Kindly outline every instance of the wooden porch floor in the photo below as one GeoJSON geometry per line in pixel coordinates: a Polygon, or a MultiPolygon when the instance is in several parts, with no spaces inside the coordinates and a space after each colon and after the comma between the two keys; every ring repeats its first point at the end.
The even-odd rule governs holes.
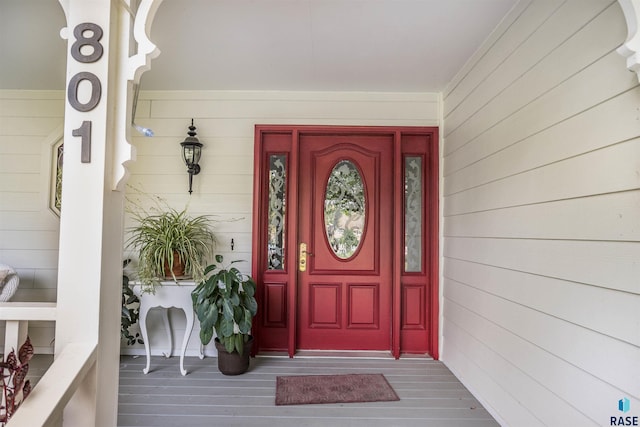
{"type": "Polygon", "coordinates": [[[252,359],[250,371],[238,377],[228,377],[219,373],[215,358],[200,359],[196,357],[185,358],[186,377],[179,374],[179,358],[152,357],[150,373],[146,375],[142,372],[146,359],[142,357],[121,356],[120,369],[118,426],[190,427],[207,426],[272,426],[287,427],[291,426],[408,427],[480,427],[499,426],[496,421],[441,362],[421,359],[308,358],[259,357],[252,359]],[[284,406],[274,406],[276,376],[288,375],[340,374],[342,373],[383,373],[400,397],[400,401],[363,403],[284,406]]]}

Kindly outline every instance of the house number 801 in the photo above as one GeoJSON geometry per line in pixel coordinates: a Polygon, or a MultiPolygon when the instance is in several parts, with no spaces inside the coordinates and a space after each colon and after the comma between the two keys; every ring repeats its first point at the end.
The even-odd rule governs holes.
{"type": "MultiPolygon", "coordinates": [[[[83,112],[87,112],[92,110],[99,104],[101,97],[101,83],[99,79],[95,74],[88,72],[79,72],[70,79],[67,91],[67,95],[69,103],[76,111],[83,112]],[[83,80],[91,85],[91,95],[89,101],[82,103],[78,98],[78,87],[83,80]]],[[[101,27],[94,23],[81,23],[75,27],[73,33],[76,40],[72,45],[70,51],[72,57],[77,61],[83,63],[93,63],[98,61],[102,57],[104,49],[100,42],[103,35],[103,31],[101,27]]],[[[83,121],[79,128],[72,131],[72,136],[81,137],[81,163],[91,163],[91,121],[83,121]]]]}

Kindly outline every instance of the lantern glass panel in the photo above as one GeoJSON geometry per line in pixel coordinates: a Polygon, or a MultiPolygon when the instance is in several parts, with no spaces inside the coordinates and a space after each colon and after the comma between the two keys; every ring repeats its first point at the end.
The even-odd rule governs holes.
{"type": "Polygon", "coordinates": [[[189,166],[193,165],[193,159],[194,153],[193,146],[186,145],[184,146],[183,147],[183,159],[186,165],[189,166]]]}
{"type": "Polygon", "coordinates": [[[197,145],[193,147],[193,156],[192,158],[193,164],[198,164],[200,160],[201,154],[201,146],[197,145]]]}

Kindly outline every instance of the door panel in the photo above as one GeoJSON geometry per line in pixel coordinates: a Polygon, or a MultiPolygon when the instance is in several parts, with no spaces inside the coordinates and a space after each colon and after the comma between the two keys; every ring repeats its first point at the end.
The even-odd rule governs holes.
{"type": "Polygon", "coordinates": [[[305,271],[299,271],[298,284],[299,299],[297,345],[301,349],[374,350],[390,350],[391,324],[393,197],[393,177],[392,173],[393,139],[387,135],[305,135],[300,137],[300,158],[299,199],[300,206],[299,233],[300,243],[307,243],[307,259],[305,271]],[[325,225],[325,197],[330,176],[337,164],[346,160],[356,167],[363,183],[365,219],[355,228],[355,233],[362,235],[354,254],[342,259],[336,252],[336,243],[330,243],[325,225]]]}

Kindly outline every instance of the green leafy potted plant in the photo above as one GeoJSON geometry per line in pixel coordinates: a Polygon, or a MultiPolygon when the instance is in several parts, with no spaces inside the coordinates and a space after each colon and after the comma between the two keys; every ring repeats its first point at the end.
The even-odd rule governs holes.
{"type": "Polygon", "coordinates": [[[154,286],[163,279],[172,279],[176,281],[180,278],[191,277],[197,283],[204,279],[204,264],[211,253],[215,240],[214,234],[211,230],[212,220],[208,215],[201,215],[192,217],[187,214],[186,210],[178,211],[172,208],[168,208],[156,214],[134,213],[133,218],[137,222],[136,226],[129,228],[130,236],[127,241],[127,248],[137,250],[139,255],[137,271],[139,279],[145,292],[153,292],[154,286]]]}
{"type": "MultiPolygon", "coordinates": [[[[249,367],[249,360],[252,342],[251,329],[253,319],[257,312],[257,303],[255,298],[256,284],[250,276],[242,274],[238,269],[232,266],[226,267],[211,264],[205,268],[205,279],[200,282],[192,292],[193,308],[201,324],[200,338],[203,345],[209,344],[215,332],[216,336],[215,342],[218,353],[218,368],[224,375],[236,375],[244,373],[249,367]]],[[[215,257],[217,264],[222,264],[223,258],[220,254],[215,257]]],[[[231,264],[239,262],[234,260],[231,264]]]]}
{"type": "MultiPolygon", "coordinates": [[[[129,285],[129,276],[123,272],[122,291],[121,328],[121,337],[127,341],[127,345],[144,344],[143,340],[140,337],[140,333],[136,331],[135,336],[131,333],[130,329],[134,324],[138,323],[139,318],[140,302],[139,298],[133,291],[129,285]]],[[[131,262],[130,258],[123,261],[123,270],[131,262]]]]}

